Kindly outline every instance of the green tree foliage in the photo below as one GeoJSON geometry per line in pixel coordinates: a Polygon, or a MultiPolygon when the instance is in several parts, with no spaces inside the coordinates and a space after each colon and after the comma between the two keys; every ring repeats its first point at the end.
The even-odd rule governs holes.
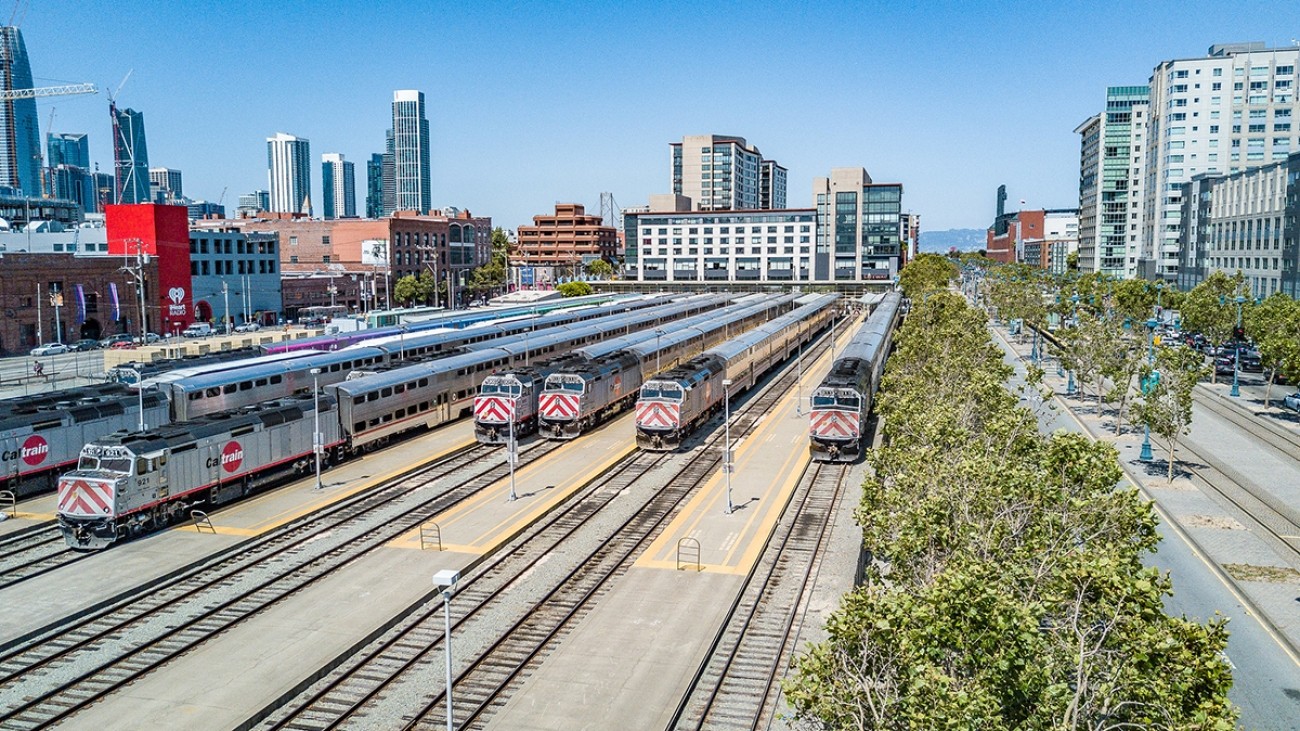
{"type": "MultiPolygon", "coordinates": [[[[1231,277],[1221,271],[1216,271],[1185,295],[1180,308],[1183,327],[1204,334],[1214,345],[1220,345],[1228,341],[1237,322],[1237,306],[1234,300],[1239,295],[1246,298],[1246,303],[1243,307],[1243,320],[1249,316],[1250,301],[1243,274],[1239,272],[1231,277]]],[[[1217,383],[1217,375],[1212,369],[1211,380],[1217,383]]]]}
{"type": "Polygon", "coordinates": [[[1144,380],[1143,394],[1134,404],[1135,418],[1150,429],[1152,433],[1165,442],[1170,456],[1168,462],[1168,480],[1172,482],[1177,445],[1182,436],[1187,435],[1192,419],[1193,392],[1197,383],[1205,377],[1207,368],[1201,355],[1190,348],[1178,347],[1163,347],[1157,351],[1154,367],[1144,367],[1142,376],[1144,380]]]}
{"type": "Polygon", "coordinates": [[[957,270],[950,259],[937,254],[923,253],[905,265],[899,275],[899,286],[906,297],[914,300],[922,298],[930,292],[944,290],[957,275],[957,270]]]}
{"type": "Polygon", "coordinates": [[[1114,489],[1121,476],[1114,447],[1074,434],[1040,435],[1034,418],[1004,386],[1012,371],[990,339],[982,316],[954,295],[943,291],[915,304],[899,335],[876,403],[887,446],[869,453],[871,468],[857,515],[870,556],[865,585],[846,596],[827,624],[827,639],[809,649],[785,687],[798,728],[935,729],[1231,728],[1236,714],[1227,699],[1230,678],[1223,621],[1200,624],[1163,614],[1162,604],[1171,584],[1141,561],[1157,545],[1156,516],[1135,491],[1114,489]]]}
{"type": "Polygon", "coordinates": [[[563,297],[575,297],[584,296],[592,294],[594,290],[588,283],[579,281],[561,283],[556,289],[563,297]]]}
{"type": "Polygon", "coordinates": [[[431,272],[425,271],[418,276],[412,275],[407,275],[400,278],[394,286],[394,296],[397,302],[408,307],[418,304],[428,303],[436,294],[445,294],[447,285],[440,283],[436,285],[431,272]]]}
{"type": "Polygon", "coordinates": [[[586,265],[585,269],[586,273],[594,277],[605,280],[612,278],[615,272],[613,267],[609,262],[602,259],[597,259],[586,265]]]}
{"type": "Polygon", "coordinates": [[[505,287],[508,279],[508,257],[510,249],[510,244],[508,236],[499,226],[492,230],[491,243],[491,250],[489,262],[473,270],[467,288],[479,295],[488,295],[505,287]]]}
{"type": "Polygon", "coordinates": [[[1257,345],[1263,363],[1269,372],[1268,386],[1265,396],[1265,407],[1269,405],[1272,386],[1278,374],[1282,374],[1292,382],[1300,382],[1300,303],[1282,292],[1275,292],[1256,307],[1252,307],[1244,317],[1246,333],[1257,345]]]}

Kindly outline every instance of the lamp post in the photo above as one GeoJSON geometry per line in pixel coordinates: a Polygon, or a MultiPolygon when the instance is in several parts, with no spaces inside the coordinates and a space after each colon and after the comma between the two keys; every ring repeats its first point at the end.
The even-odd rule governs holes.
{"type": "Polygon", "coordinates": [[[797,364],[798,372],[796,384],[797,388],[796,415],[802,417],[802,378],[803,374],[802,365],[802,339],[799,344],[799,348],[797,358],[797,364]]]}
{"type": "Polygon", "coordinates": [[[509,422],[508,441],[506,456],[509,469],[509,502],[514,502],[517,498],[515,480],[515,467],[517,460],[517,445],[515,435],[515,418],[518,396],[511,403],[508,415],[509,422]]]}
{"type": "Polygon", "coordinates": [[[320,429],[319,398],[319,387],[318,382],[321,368],[313,368],[309,371],[313,377],[314,428],[314,447],[316,483],[314,488],[318,490],[323,488],[321,476],[321,468],[323,445],[323,439],[320,429]]]}
{"type": "Polygon", "coordinates": [[[142,376],[139,370],[135,368],[125,367],[119,367],[118,370],[124,372],[132,374],[134,377],[139,400],[138,405],[139,409],[138,422],[138,431],[143,432],[146,430],[143,396],[143,389],[142,376]]]}
{"type": "Polygon", "coordinates": [[[530,339],[530,334],[532,330],[532,324],[528,328],[524,330],[525,342],[525,367],[529,367],[530,363],[530,347],[529,343],[530,339]]]}
{"type": "MultiPolygon", "coordinates": [[[[1232,397],[1240,397],[1239,382],[1239,371],[1240,349],[1236,343],[1233,347],[1233,381],[1230,393],[1232,397]]],[[[1236,307],[1236,330],[1240,332],[1242,319],[1242,306],[1246,300],[1244,296],[1238,294],[1234,300],[1236,307]]]]}
{"type": "Polygon", "coordinates": [[[404,336],[407,330],[407,326],[403,324],[399,326],[399,360],[404,360],[404,336]]]}
{"type": "Polygon", "coordinates": [[[733,466],[730,431],[729,390],[732,383],[732,379],[725,379],[721,382],[724,387],[724,414],[725,446],[723,467],[726,483],[726,513],[731,514],[735,511],[732,499],[731,474],[734,468],[733,466]]]}
{"type": "Polygon", "coordinates": [[[446,696],[446,731],[453,731],[452,673],[451,634],[450,601],[460,577],[460,571],[445,569],[434,574],[433,579],[434,587],[441,590],[444,603],[445,628],[444,641],[446,696]]]}
{"type": "MultiPolygon", "coordinates": [[[[1154,363],[1154,333],[1158,322],[1154,316],[1146,322],[1148,329],[1148,366],[1154,363]]],[[[1150,461],[1154,458],[1150,442],[1150,427],[1144,424],[1144,438],[1139,459],[1145,461],[1150,461]]],[[[1147,395],[1154,386],[1149,374],[1147,381],[1143,385],[1143,393],[1147,395]]]]}
{"type": "Polygon", "coordinates": [[[657,373],[661,371],[660,364],[661,364],[660,357],[660,338],[665,332],[661,329],[656,329],[654,332],[656,339],[656,367],[655,372],[657,373]]]}

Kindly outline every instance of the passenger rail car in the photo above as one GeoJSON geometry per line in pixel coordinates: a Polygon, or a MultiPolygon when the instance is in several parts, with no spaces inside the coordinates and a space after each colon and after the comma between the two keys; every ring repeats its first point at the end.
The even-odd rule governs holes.
{"type": "Polygon", "coordinates": [[[543,340],[539,335],[552,329],[569,330],[584,328],[595,323],[614,331],[660,323],[686,313],[710,309],[724,301],[720,296],[696,298],[611,314],[607,308],[597,307],[554,313],[536,320],[501,324],[496,323],[414,337],[380,346],[353,347],[331,352],[273,355],[246,367],[180,378],[167,384],[173,421],[191,420],[203,415],[236,409],[343,381],[352,371],[379,371],[408,360],[444,356],[472,346],[495,347],[497,340],[514,335],[519,342],[543,340]],[[547,330],[520,334],[547,324],[547,330]],[[319,369],[319,374],[313,376],[312,369],[319,369]]]}
{"type": "Polygon", "coordinates": [[[854,462],[861,456],[866,423],[892,341],[893,333],[901,313],[901,294],[889,293],[875,309],[834,362],[828,374],[813,392],[810,414],[810,447],[812,459],[819,462],[854,462]]]}
{"type": "Polygon", "coordinates": [[[761,296],[686,323],[658,335],[642,332],[579,349],[574,353],[582,359],[570,366],[559,367],[547,377],[539,401],[539,432],[548,439],[573,439],[610,416],[631,405],[644,381],[660,370],[668,370],[726,339],[729,334],[743,332],[769,320],[772,314],[785,311],[795,300],[795,295],[761,296]]]}
{"type": "MultiPolygon", "coordinates": [[[[58,487],[58,523],[68,545],[81,549],[102,549],[120,539],[136,535],[185,519],[194,507],[218,505],[241,498],[260,487],[290,474],[308,474],[314,467],[315,410],[312,397],[267,403],[239,413],[214,415],[192,422],[178,423],[144,432],[117,432],[94,440],[82,447],[78,468],[61,476],[58,487]]],[[[344,454],[333,399],[320,398],[320,428],[325,452],[331,459],[344,454]]]]}
{"type": "Polygon", "coordinates": [[[140,404],[143,399],[145,423],[156,425],[167,421],[167,403],[156,390],[146,390],[142,398],[134,389],[121,384],[110,383],[0,401],[0,485],[0,489],[11,491],[17,499],[55,489],[59,471],[75,463],[81,446],[91,440],[121,429],[136,429],[140,420],[140,404]]]}
{"type": "Polygon", "coordinates": [[[635,413],[637,446],[650,451],[673,451],[701,423],[722,407],[724,400],[751,387],[770,369],[787,358],[831,323],[838,295],[829,294],[817,296],[793,311],[730,340],[671,370],[646,380],[639,393],[635,413]]]}
{"type": "Polygon", "coordinates": [[[387,336],[396,336],[403,332],[408,336],[440,329],[461,329],[513,317],[545,315],[554,311],[604,306],[610,308],[608,312],[624,312],[666,301],[666,295],[646,297],[635,295],[621,296],[591,295],[528,306],[518,306],[450,313],[407,322],[404,326],[393,324],[350,332],[309,337],[262,346],[265,353],[291,352],[304,350],[321,351],[333,351],[387,336]]]}

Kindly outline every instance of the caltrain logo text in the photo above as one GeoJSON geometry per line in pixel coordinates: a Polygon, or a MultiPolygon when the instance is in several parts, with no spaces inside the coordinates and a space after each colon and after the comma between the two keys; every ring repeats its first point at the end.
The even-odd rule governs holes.
{"type": "Polygon", "coordinates": [[[225,445],[219,458],[209,458],[207,465],[210,468],[215,467],[219,463],[223,470],[229,473],[235,473],[240,467],[244,457],[244,452],[241,445],[236,441],[231,441],[225,445]]]}
{"type": "Polygon", "coordinates": [[[49,454],[49,446],[46,440],[38,435],[31,435],[25,441],[17,453],[7,452],[3,454],[3,458],[7,461],[17,457],[30,466],[36,466],[44,462],[49,454]]]}

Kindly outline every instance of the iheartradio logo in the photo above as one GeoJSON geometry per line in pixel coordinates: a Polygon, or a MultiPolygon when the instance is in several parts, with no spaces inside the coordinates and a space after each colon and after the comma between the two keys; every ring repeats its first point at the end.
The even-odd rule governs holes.
{"type": "Polygon", "coordinates": [[[222,451],[220,463],[223,470],[229,473],[233,473],[239,469],[242,463],[244,456],[244,452],[241,445],[236,441],[231,441],[226,444],[222,451]]]}
{"type": "Polygon", "coordinates": [[[38,435],[31,435],[23,444],[21,448],[20,455],[21,459],[27,464],[31,466],[35,466],[40,464],[45,460],[49,453],[49,446],[46,440],[42,437],[38,435]]]}
{"type": "Polygon", "coordinates": [[[181,287],[172,287],[168,292],[168,296],[173,303],[178,305],[183,302],[185,295],[185,290],[181,287]]]}

